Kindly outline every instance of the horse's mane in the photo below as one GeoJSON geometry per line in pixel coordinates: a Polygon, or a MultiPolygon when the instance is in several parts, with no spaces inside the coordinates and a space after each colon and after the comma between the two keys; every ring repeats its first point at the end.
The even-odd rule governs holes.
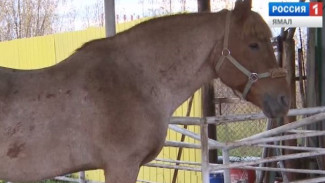
{"type": "Polygon", "coordinates": [[[82,44],[80,47],[75,50],[75,52],[81,51],[82,50],[88,47],[94,43],[104,40],[111,39],[109,38],[100,38],[92,40],[91,40],[87,42],[82,44]]]}
{"type": "Polygon", "coordinates": [[[242,33],[243,35],[241,36],[246,36],[250,35],[255,36],[259,39],[262,40],[269,40],[272,36],[271,30],[270,29],[261,16],[255,12],[251,11],[250,16],[249,15],[244,23],[242,33]]]}

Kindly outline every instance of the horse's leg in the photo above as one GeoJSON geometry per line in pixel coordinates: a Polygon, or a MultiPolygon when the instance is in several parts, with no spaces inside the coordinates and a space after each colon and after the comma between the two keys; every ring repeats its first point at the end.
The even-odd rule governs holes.
{"type": "Polygon", "coordinates": [[[135,183],[139,172],[140,167],[129,163],[122,163],[124,164],[119,164],[115,166],[111,166],[105,169],[105,183],[135,183]]]}

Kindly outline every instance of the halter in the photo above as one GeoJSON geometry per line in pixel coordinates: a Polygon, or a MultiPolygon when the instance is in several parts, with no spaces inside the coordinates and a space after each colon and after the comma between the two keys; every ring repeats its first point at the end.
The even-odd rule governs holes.
{"type": "Polygon", "coordinates": [[[269,78],[275,78],[286,77],[287,73],[287,71],[286,70],[282,68],[278,68],[272,69],[268,72],[262,73],[257,73],[251,72],[239,63],[235,58],[231,56],[231,52],[228,48],[228,40],[229,36],[230,20],[231,13],[230,10],[227,14],[226,20],[225,33],[223,46],[223,50],[221,52],[221,56],[218,61],[215,68],[217,73],[218,73],[226,58],[239,70],[245,75],[249,78],[245,86],[244,90],[241,97],[245,99],[253,84],[259,80],[260,79],[271,77],[269,78]]]}

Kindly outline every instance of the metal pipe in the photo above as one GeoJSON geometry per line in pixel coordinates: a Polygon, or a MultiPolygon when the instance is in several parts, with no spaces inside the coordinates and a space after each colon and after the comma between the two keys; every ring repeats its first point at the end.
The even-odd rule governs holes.
{"type": "Polygon", "coordinates": [[[304,118],[293,123],[291,123],[275,128],[271,130],[260,133],[247,138],[240,140],[243,141],[247,141],[255,139],[258,139],[271,136],[288,131],[289,130],[301,127],[306,125],[310,125],[311,123],[315,123],[317,122],[325,119],[325,113],[321,113],[305,118],[304,118]]]}
{"type": "MultiPolygon", "coordinates": [[[[262,182],[263,178],[264,180],[265,172],[263,171],[257,171],[256,181],[257,183],[262,182]]],[[[268,151],[271,150],[266,147],[261,146],[263,147],[262,154],[262,159],[267,157],[268,151]]],[[[272,129],[272,123],[271,119],[268,118],[267,121],[267,125],[266,130],[268,130],[272,129]]],[[[265,163],[261,163],[263,164],[259,164],[259,167],[264,167],[266,166],[265,163]]]]}
{"type": "Polygon", "coordinates": [[[201,145],[200,144],[196,144],[184,142],[168,141],[165,142],[165,147],[177,147],[188,148],[197,149],[201,149],[201,145]]]}
{"type": "MultiPolygon", "coordinates": [[[[207,117],[207,123],[210,124],[222,124],[230,122],[235,122],[251,120],[265,119],[267,117],[262,113],[254,113],[256,114],[251,114],[231,115],[223,116],[207,117]]],[[[325,112],[325,108],[324,106],[322,107],[314,107],[299,109],[292,109],[288,112],[288,116],[309,115],[325,112]]],[[[201,121],[201,118],[197,117],[172,117],[170,121],[169,120],[169,124],[186,125],[200,125],[201,121]]]]}
{"type": "Polygon", "coordinates": [[[170,165],[166,164],[152,163],[149,163],[145,164],[145,166],[150,167],[166,168],[167,169],[176,169],[190,171],[200,172],[202,171],[201,168],[191,167],[182,166],[170,165]]]}
{"type": "MultiPolygon", "coordinates": [[[[179,133],[187,135],[189,137],[193,138],[193,139],[201,141],[201,137],[197,134],[193,132],[180,127],[176,125],[169,125],[169,129],[170,129],[179,133]]],[[[211,146],[212,146],[220,148],[225,146],[225,144],[223,143],[221,143],[211,139],[207,139],[210,147],[211,146]]],[[[203,119],[204,121],[204,118],[203,119]]]]}
{"type": "Polygon", "coordinates": [[[314,174],[320,174],[325,175],[325,171],[323,170],[318,170],[302,169],[296,169],[284,168],[280,168],[264,167],[247,166],[242,166],[244,167],[237,167],[240,169],[246,169],[257,170],[270,171],[274,171],[279,172],[277,171],[290,172],[297,173],[314,174]]]}
{"type": "Polygon", "coordinates": [[[115,15],[115,0],[104,0],[105,12],[105,27],[106,37],[111,37],[115,35],[116,33],[115,15]]]}
{"type": "Polygon", "coordinates": [[[201,146],[202,156],[201,154],[202,162],[202,182],[204,183],[208,183],[210,182],[209,178],[210,174],[209,163],[209,156],[208,137],[208,125],[205,120],[203,120],[201,126],[201,146]]]}
{"type": "MultiPolygon", "coordinates": [[[[229,122],[234,122],[252,120],[264,119],[267,117],[262,113],[256,113],[255,114],[251,114],[231,115],[225,116],[211,117],[207,117],[207,120],[208,124],[223,124],[229,122]]],[[[323,106],[321,107],[315,107],[299,109],[292,109],[288,112],[287,116],[291,116],[308,115],[312,115],[325,112],[325,107],[323,106]]]]}
{"type": "Polygon", "coordinates": [[[305,179],[307,180],[296,181],[290,182],[293,183],[315,183],[318,182],[316,183],[320,182],[324,182],[325,181],[325,177],[317,177],[319,178],[305,179]]]}
{"type": "Polygon", "coordinates": [[[307,147],[293,146],[276,145],[267,144],[258,144],[255,146],[260,147],[271,148],[286,149],[292,150],[303,151],[318,151],[325,150],[324,148],[311,147],[307,147]]]}
{"type": "Polygon", "coordinates": [[[82,171],[80,172],[79,173],[79,183],[86,183],[85,178],[85,173],[86,172],[82,171]]]}
{"type": "Polygon", "coordinates": [[[183,164],[192,165],[199,166],[202,164],[197,162],[193,162],[183,161],[177,160],[163,159],[157,158],[153,161],[163,162],[170,163],[174,163],[178,165],[179,164],[183,164]]]}
{"type": "MultiPolygon", "coordinates": [[[[230,164],[229,155],[229,151],[226,149],[222,149],[223,163],[223,165],[228,165],[230,164]]],[[[230,177],[230,171],[227,167],[227,169],[224,169],[224,183],[229,183],[231,182],[230,177]]]]}
{"type": "MultiPolygon", "coordinates": [[[[292,154],[288,155],[284,155],[280,156],[270,157],[266,159],[261,159],[253,161],[248,162],[244,162],[234,163],[228,165],[210,164],[210,170],[212,171],[225,170],[223,169],[235,168],[253,165],[270,162],[277,161],[285,160],[302,158],[307,157],[311,157],[315,156],[324,155],[325,153],[325,151],[321,151],[319,152],[309,152],[292,154]]],[[[226,151],[225,149],[224,151],[226,151]]]]}
{"type": "MultiPolygon", "coordinates": [[[[303,134],[297,134],[287,135],[272,137],[267,137],[259,139],[247,140],[243,141],[239,141],[231,143],[228,143],[226,148],[229,149],[238,148],[236,147],[243,146],[250,146],[255,144],[271,142],[278,141],[294,139],[308,137],[312,137],[325,135],[325,131],[319,131],[319,132],[303,134]]],[[[325,150],[325,149],[323,150],[324,152],[325,150]]]]}

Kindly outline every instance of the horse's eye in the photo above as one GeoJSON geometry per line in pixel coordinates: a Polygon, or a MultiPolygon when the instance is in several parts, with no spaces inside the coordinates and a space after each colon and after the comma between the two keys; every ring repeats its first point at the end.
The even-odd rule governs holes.
{"type": "Polygon", "coordinates": [[[259,47],[258,43],[253,43],[249,44],[249,47],[254,50],[258,50],[259,48],[259,47]]]}

